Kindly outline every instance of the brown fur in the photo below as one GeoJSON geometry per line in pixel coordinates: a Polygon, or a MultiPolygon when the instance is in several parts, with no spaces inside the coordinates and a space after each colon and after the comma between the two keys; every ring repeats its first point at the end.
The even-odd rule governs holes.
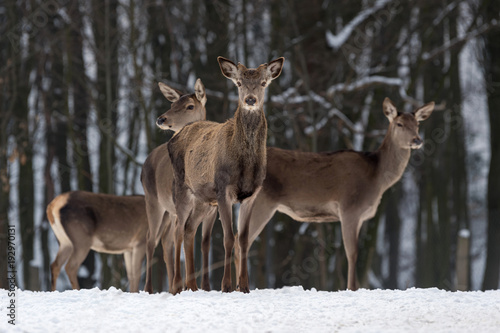
{"type": "MultiPolygon", "coordinates": [[[[195,228],[195,221],[206,215],[211,205],[217,203],[224,232],[225,266],[222,288],[223,292],[231,290],[230,262],[234,239],[232,232],[232,221],[231,206],[234,202],[241,201],[251,209],[255,195],[259,190],[265,175],[267,126],[263,108],[265,89],[271,81],[280,75],[284,59],[280,58],[269,63],[261,65],[256,69],[248,69],[241,64],[237,66],[229,60],[218,57],[222,73],[239,87],[239,103],[234,117],[222,124],[206,121],[202,121],[187,125],[172,138],[168,144],[168,149],[174,169],[174,179],[175,205],[177,214],[175,244],[175,266],[173,294],[182,290],[182,281],[180,271],[180,256],[181,242],[185,240],[185,252],[191,254],[192,238],[195,228]],[[199,215],[191,213],[195,206],[195,199],[200,202],[199,215]]],[[[197,289],[193,275],[194,271],[192,256],[186,254],[186,286],[191,289],[197,289]]]]}
{"type": "Polygon", "coordinates": [[[51,284],[52,290],[56,290],[56,283],[62,266],[66,263],[65,269],[74,289],[79,289],[77,277],[78,269],[87,255],[90,249],[101,253],[124,254],[125,264],[131,292],[137,292],[139,285],[141,266],[145,251],[145,240],[147,229],[147,223],[144,196],[118,196],[93,193],[82,191],[64,193],[54,198],[47,208],[47,215],[51,226],[60,244],[60,248],[54,261],[51,265],[51,284]]]}
{"type": "Polygon", "coordinates": [[[434,107],[434,102],[428,103],[411,114],[399,114],[390,100],[386,98],[384,102],[384,112],[390,122],[386,136],[380,148],[375,153],[363,153],[352,151],[343,151],[335,153],[311,153],[291,151],[275,148],[267,148],[268,160],[265,179],[262,190],[257,197],[250,217],[250,212],[241,211],[239,227],[240,232],[239,243],[241,254],[241,265],[246,264],[243,260],[244,250],[248,251],[252,243],[276,211],[284,213],[298,221],[307,222],[325,222],[340,221],[345,248],[348,260],[348,289],[357,290],[355,270],[358,237],[363,221],[372,218],[375,214],[383,193],[401,178],[410,157],[410,150],[420,148],[422,142],[418,134],[418,122],[429,117],[434,107]]]}
{"type": "MultiPolygon", "coordinates": [[[[161,238],[163,248],[164,260],[166,264],[169,284],[171,289],[173,277],[173,226],[171,222],[175,219],[175,208],[173,200],[173,170],[166,143],[156,148],[149,154],[143,166],[141,178],[145,194],[146,208],[148,220],[147,247],[146,253],[147,261],[145,291],[152,293],[153,289],[151,276],[152,272],[152,261],[154,250],[161,238]]],[[[178,130],[188,123],[205,118],[206,111],[205,106],[206,100],[205,89],[199,78],[195,85],[195,94],[183,95],[176,90],[164,84],[159,84],[161,90],[165,97],[173,103],[168,111],[158,118],[157,125],[163,129],[178,130]],[[187,107],[193,105],[192,109],[187,107]]],[[[211,232],[210,231],[204,230],[204,233],[211,232]]],[[[215,218],[215,214],[211,219],[215,218]]]]}

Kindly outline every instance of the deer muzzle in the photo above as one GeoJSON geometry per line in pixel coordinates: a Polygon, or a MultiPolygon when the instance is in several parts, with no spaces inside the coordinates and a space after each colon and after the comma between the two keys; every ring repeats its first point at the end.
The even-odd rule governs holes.
{"type": "Polygon", "coordinates": [[[166,117],[161,116],[159,117],[158,117],[156,122],[158,126],[159,126],[163,125],[166,120],[166,117]]]}
{"type": "Polygon", "coordinates": [[[168,125],[167,122],[167,117],[165,116],[161,116],[157,118],[156,125],[160,128],[164,130],[167,130],[172,128],[172,125],[168,125]]]}
{"type": "Polygon", "coordinates": [[[419,149],[422,146],[423,142],[421,138],[419,137],[417,137],[413,139],[411,143],[411,148],[415,149],[419,149]]]}
{"type": "Polygon", "coordinates": [[[245,103],[248,105],[253,106],[256,102],[256,98],[253,96],[249,96],[245,98],[245,103]]]}

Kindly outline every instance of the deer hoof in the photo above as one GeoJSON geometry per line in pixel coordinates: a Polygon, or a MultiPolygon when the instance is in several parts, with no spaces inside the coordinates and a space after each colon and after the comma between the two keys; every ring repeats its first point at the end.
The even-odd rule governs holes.
{"type": "Polygon", "coordinates": [[[201,288],[205,291],[211,291],[210,284],[208,281],[202,281],[202,284],[201,288]]]}
{"type": "Polygon", "coordinates": [[[223,291],[221,292],[226,292],[228,293],[232,291],[232,289],[231,285],[222,285],[221,290],[223,291]]]}
{"type": "Polygon", "coordinates": [[[188,290],[197,291],[198,289],[197,285],[195,284],[197,283],[186,283],[186,290],[188,290]]]}
{"type": "Polygon", "coordinates": [[[174,280],[170,289],[170,293],[171,293],[174,295],[178,294],[183,291],[183,284],[181,279],[180,281],[180,279],[176,281],[175,277],[174,280]]]}
{"type": "Polygon", "coordinates": [[[239,285],[237,287],[237,291],[239,291],[245,293],[249,293],[250,291],[248,286],[245,286],[243,287],[239,285]]]}
{"type": "Polygon", "coordinates": [[[182,287],[177,287],[179,288],[172,288],[170,289],[170,293],[174,295],[178,294],[183,291],[182,287]]]}

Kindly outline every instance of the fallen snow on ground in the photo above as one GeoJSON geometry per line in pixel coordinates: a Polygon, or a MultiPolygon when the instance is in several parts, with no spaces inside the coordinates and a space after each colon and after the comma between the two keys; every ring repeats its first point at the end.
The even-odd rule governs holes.
{"type": "Polygon", "coordinates": [[[1,312],[0,332],[180,332],[296,332],[332,332],[336,331],[351,332],[409,331],[432,332],[500,332],[500,290],[481,292],[449,292],[436,289],[380,290],[367,290],[331,292],[305,290],[301,287],[286,287],[281,289],[252,290],[249,295],[238,292],[223,294],[219,292],[187,291],[176,296],[166,293],[150,295],[146,293],[132,294],[112,288],[108,290],[91,289],[78,291],[46,292],[18,291],[16,303],[17,316],[15,327],[7,323],[6,309],[9,299],[7,291],[0,288],[1,312]]]}

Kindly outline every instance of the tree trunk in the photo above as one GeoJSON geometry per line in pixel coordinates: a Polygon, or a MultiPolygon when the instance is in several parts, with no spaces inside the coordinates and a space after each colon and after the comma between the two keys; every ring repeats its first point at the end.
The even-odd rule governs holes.
{"type": "MultiPolygon", "coordinates": [[[[485,290],[499,288],[500,260],[500,150],[500,88],[498,84],[500,81],[500,67],[497,60],[500,59],[500,30],[497,28],[487,33],[485,39],[485,72],[487,76],[488,105],[490,121],[490,133],[491,155],[488,180],[488,192],[487,196],[488,214],[487,246],[486,263],[482,289],[485,290]]],[[[500,3],[497,1],[486,1],[485,16],[487,20],[498,19],[498,13],[500,10],[500,3]]]]}

